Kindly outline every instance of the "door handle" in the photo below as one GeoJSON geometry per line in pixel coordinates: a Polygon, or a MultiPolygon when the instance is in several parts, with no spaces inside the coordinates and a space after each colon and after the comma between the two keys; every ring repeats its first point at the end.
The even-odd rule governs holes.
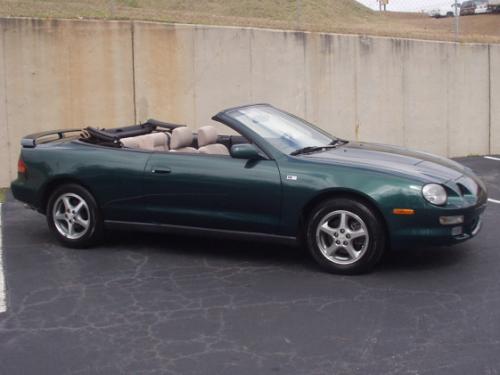
{"type": "Polygon", "coordinates": [[[158,169],[154,168],[153,170],[152,168],[152,173],[157,174],[167,174],[171,173],[171,169],[170,168],[166,168],[158,169]]]}

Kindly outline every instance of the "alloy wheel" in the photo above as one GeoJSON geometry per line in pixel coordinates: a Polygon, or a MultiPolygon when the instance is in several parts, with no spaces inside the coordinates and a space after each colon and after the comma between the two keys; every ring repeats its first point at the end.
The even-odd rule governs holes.
{"type": "Polygon", "coordinates": [[[58,197],[53,207],[52,215],[55,227],[63,237],[73,240],[79,239],[87,233],[90,227],[90,213],[88,205],[84,199],[78,195],[73,193],[65,193],[58,197]]]}
{"type": "Polygon", "coordinates": [[[349,211],[343,210],[337,210],[327,214],[320,220],[316,230],[316,242],[323,256],[333,263],[344,265],[352,264],[360,259],[365,253],[368,247],[370,238],[366,224],[359,216],[349,211]]]}

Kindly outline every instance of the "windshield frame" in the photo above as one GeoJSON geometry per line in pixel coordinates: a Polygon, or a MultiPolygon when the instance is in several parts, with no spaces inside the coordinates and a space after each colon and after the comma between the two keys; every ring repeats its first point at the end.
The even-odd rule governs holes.
{"type": "Polygon", "coordinates": [[[271,105],[263,103],[264,104],[257,104],[233,107],[220,112],[211,119],[222,123],[236,130],[254,141],[270,158],[274,159],[285,155],[289,156],[296,149],[286,152],[252,129],[247,125],[238,119],[235,114],[240,112],[242,110],[261,107],[268,108],[290,117],[296,121],[301,125],[312,130],[329,139],[326,145],[319,144],[309,146],[325,146],[340,139],[311,123],[295,115],[277,108],[271,105]]]}

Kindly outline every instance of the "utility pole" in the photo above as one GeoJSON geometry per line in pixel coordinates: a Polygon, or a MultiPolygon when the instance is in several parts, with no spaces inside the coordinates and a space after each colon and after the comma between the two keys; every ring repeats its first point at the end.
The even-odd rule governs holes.
{"type": "Polygon", "coordinates": [[[383,11],[385,12],[386,11],[386,7],[388,2],[388,0],[378,0],[379,6],[379,10],[380,12],[383,11]]]}
{"type": "Polygon", "coordinates": [[[459,23],[460,13],[459,9],[458,0],[455,0],[454,6],[455,8],[455,23],[454,21],[455,29],[455,40],[458,41],[459,39],[459,23]]]}

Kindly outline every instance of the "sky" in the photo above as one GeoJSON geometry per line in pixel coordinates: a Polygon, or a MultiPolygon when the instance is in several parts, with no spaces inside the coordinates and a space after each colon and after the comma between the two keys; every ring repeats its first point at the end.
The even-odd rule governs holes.
{"type": "MultiPolygon", "coordinates": [[[[449,7],[455,0],[389,0],[389,3],[386,10],[393,11],[413,11],[418,12],[422,10],[428,10],[433,8],[444,7],[449,7]]],[[[359,2],[373,9],[378,9],[378,0],[356,0],[359,2]]]]}

